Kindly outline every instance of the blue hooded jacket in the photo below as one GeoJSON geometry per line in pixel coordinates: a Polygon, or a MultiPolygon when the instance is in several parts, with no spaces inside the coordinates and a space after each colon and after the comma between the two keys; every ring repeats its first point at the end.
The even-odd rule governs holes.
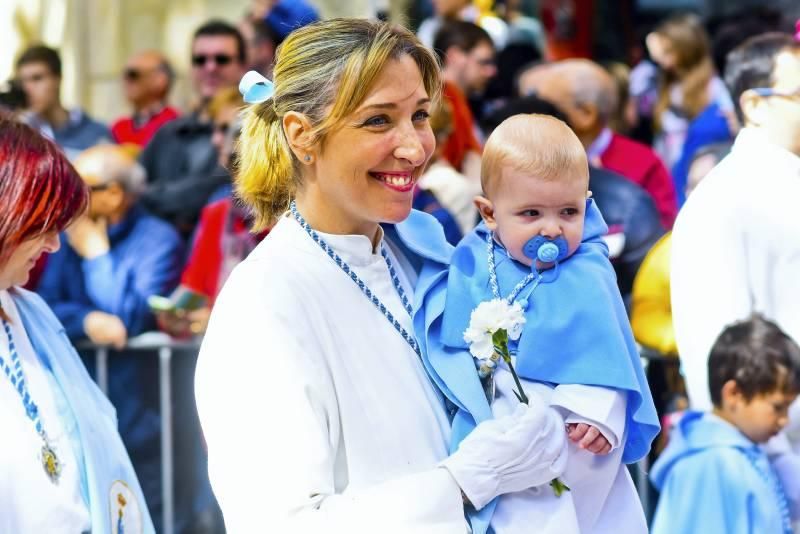
{"type": "Polygon", "coordinates": [[[763,450],[730,424],[712,414],[690,411],[683,416],[671,434],[669,444],[652,468],[650,478],[661,494],[651,530],[652,534],[682,533],[687,534],[725,533],[730,534],[783,534],[783,530],[778,500],[773,488],[766,481],[766,477],[775,475],[763,450]]]}

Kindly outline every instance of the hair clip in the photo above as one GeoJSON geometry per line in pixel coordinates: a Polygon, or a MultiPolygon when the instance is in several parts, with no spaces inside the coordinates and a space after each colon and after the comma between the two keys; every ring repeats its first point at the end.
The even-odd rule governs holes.
{"type": "Polygon", "coordinates": [[[239,91],[242,95],[245,102],[249,104],[256,104],[264,102],[273,96],[274,92],[274,86],[273,82],[269,80],[262,75],[255,71],[248,71],[242,78],[239,85],[239,91]]]}

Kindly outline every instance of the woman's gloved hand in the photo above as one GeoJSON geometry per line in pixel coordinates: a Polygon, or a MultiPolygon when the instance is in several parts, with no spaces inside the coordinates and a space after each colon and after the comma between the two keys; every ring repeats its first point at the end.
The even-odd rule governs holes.
{"type": "Polygon", "coordinates": [[[566,467],[567,457],[567,443],[564,422],[558,411],[536,402],[532,407],[521,403],[510,415],[480,423],[473,432],[460,443],[458,450],[440,464],[449,471],[473,506],[480,510],[496,496],[546,484],[560,476],[566,467]]]}

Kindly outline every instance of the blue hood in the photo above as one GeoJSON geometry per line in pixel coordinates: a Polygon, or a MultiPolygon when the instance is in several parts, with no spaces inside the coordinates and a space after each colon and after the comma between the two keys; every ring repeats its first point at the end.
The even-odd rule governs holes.
{"type": "Polygon", "coordinates": [[[708,412],[687,411],[672,431],[668,445],[653,466],[650,474],[650,478],[656,488],[661,490],[672,468],[679,460],[710,448],[728,448],[753,449],[758,447],[736,428],[731,424],[708,412]]]}

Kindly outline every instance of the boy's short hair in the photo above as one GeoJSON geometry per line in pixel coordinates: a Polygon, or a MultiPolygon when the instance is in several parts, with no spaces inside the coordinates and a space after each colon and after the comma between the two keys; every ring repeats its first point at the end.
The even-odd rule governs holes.
{"type": "Polygon", "coordinates": [[[800,388],[800,347],[775,324],[759,314],[753,314],[747,319],[733,324],[725,328],[713,345],[708,362],[709,386],[712,401],[715,406],[721,406],[721,395],[724,384],[730,380],[734,380],[745,398],[749,400],[758,395],[765,394],[778,390],[789,392],[797,392],[800,388]]]}
{"type": "Polygon", "coordinates": [[[519,114],[506,119],[492,132],[484,148],[481,169],[481,183],[484,194],[488,196],[492,187],[501,177],[505,167],[528,173],[540,179],[553,180],[568,177],[584,180],[588,189],[589,175],[588,162],[584,147],[569,126],[559,119],[547,115],[533,114],[519,114]]]}
{"type": "Polygon", "coordinates": [[[61,77],[62,73],[62,63],[58,51],[52,48],[42,45],[35,45],[25,50],[18,58],[16,64],[16,68],[19,69],[25,65],[36,63],[42,63],[46,65],[53,76],[61,77]]]}

